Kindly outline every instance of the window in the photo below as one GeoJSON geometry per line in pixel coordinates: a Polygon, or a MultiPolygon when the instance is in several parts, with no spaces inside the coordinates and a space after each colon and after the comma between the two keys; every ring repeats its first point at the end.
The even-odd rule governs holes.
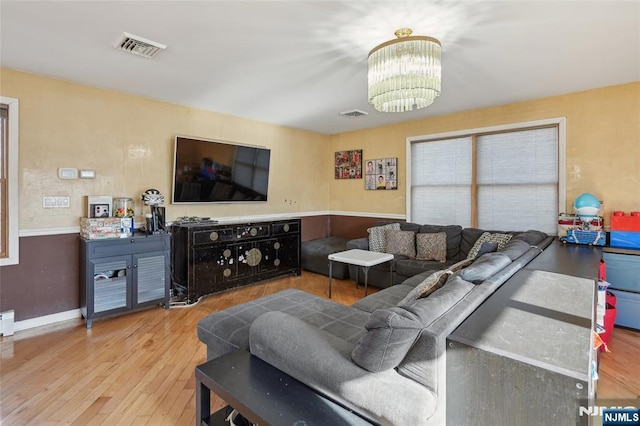
{"type": "Polygon", "coordinates": [[[407,204],[408,220],[419,223],[442,224],[458,224],[464,227],[474,227],[497,230],[521,230],[536,229],[552,234],[557,233],[557,219],[559,211],[565,206],[564,173],[565,119],[561,118],[529,123],[412,138],[408,140],[409,165],[407,204]]]}
{"type": "Polygon", "coordinates": [[[0,97],[0,266],[18,264],[19,247],[18,228],[18,99],[0,97]]]}

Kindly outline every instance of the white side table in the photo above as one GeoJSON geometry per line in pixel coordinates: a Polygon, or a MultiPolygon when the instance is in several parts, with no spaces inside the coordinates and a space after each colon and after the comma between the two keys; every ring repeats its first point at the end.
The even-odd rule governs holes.
{"type": "MultiPolygon", "coordinates": [[[[367,295],[368,287],[368,272],[370,267],[393,260],[394,256],[391,254],[358,249],[352,249],[350,250],[334,253],[328,255],[329,263],[329,298],[331,298],[332,288],[332,265],[333,261],[362,266],[365,273],[365,296],[367,295]]],[[[391,280],[393,280],[392,270],[392,265],[390,262],[390,272],[391,280]]],[[[356,277],[356,287],[357,285],[357,275],[356,277]]]]}

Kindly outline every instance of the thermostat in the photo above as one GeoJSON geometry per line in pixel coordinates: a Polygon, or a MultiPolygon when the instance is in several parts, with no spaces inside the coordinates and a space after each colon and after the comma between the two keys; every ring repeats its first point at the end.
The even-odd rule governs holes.
{"type": "Polygon", "coordinates": [[[61,179],[77,179],[78,177],[78,170],[74,168],[59,168],[58,171],[58,177],[61,179]]]}

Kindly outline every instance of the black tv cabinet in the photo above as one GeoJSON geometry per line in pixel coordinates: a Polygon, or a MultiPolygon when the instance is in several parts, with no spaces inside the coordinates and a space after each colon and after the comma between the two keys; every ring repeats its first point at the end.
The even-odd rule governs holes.
{"type": "Polygon", "coordinates": [[[218,223],[207,221],[172,224],[172,270],[174,294],[188,304],[196,303],[202,296],[290,274],[300,275],[300,219],[286,219],[273,221],[257,222],[218,223]]]}

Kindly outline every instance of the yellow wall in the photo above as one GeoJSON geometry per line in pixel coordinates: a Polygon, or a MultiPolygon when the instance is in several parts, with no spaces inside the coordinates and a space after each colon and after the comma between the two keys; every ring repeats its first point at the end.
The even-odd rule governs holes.
{"type": "Polygon", "coordinates": [[[331,137],[331,151],[363,149],[363,159],[398,157],[399,165],[399,190],[395,191],[365,191],[363,181],[331,180],[329,185],[331,197],[329,209],[337,211],[370,212],[404,215],[406,198],[406,138],[411,137],[559,117],[566,117],[567,128],[566,159],[566,212],[572,212],[572,203],[578,195],[584,192],[591,192],[603,200],[606,223],[612,210],[621,210],[627,212],[640,210],[640,81],[629,84],[609,87],[494,107],[429,118],[378,128],[335,135],[331,137]]]}
{"type": "Polygon", "coordinates": [[[136,217],[142,214],[141,192],[153,187],[165,195],[168,219],[186,215],[210,216],[216,218],[321,211],[326,210],[329,195],[325,164],[317,159],[330,157],[327,136],[167,103],[4,68],[0,70],[0,94],[19,99],[20,116],[19,163],[20,230],[78,227],[80,216],[86,215],[86,195],[128,196],[136,199],[136,217]],[[265,146],[272,150],[269,201],[255,204],[171,205],[172,169],[174,138],[177,134],[265,146]],[[97,170],[96,180],[61,180],[56,176],[59,167],[97,170]],[[41,202],[43,196],[70,196],[70,208],[44,209],[41,202]]]}
{"type": "Polygon", "coordinates": [[[78,227],[78,218],[86,214],[85,195],[129,196],[136,200],[136,214],[141,215],[140,193],[149,188],[156,188],[165,194],[168,219],[189,215],[225,217],[334,211],[404,216],[406,201],[406,138],[410,137],[565,116],[567,120],[567,202],[566,211],[570,211],[573,200],[582,192],[592,192],[604,201],[606,219],[612,210],[640,210],[640,82],[429,118],[383,127],[328,136],[176,105],[3,68],[0,72],[0,94],[20,100],[20,230],[78,227]],[[262,145],[272,149],[269,202],[256,204],[170,205],[174,138],[176,134],[262,145]],[[398,157],[398,190],[365,191],[363,179],[334,179],[333,152],[363,148],[363,160],[390,157],[398,157]],[[96,180],[59,180],[56,175],[59,167],[97,170],[96,180]],[[70,209],[46,209],[42,207],[42,196],[70,196],[70,209]]]}

